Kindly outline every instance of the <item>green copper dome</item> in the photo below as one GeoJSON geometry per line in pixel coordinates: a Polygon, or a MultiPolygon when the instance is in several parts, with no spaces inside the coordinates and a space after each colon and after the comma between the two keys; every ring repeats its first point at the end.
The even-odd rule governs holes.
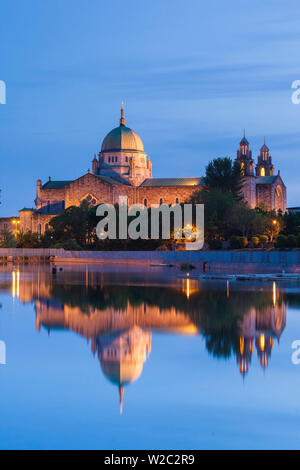
{"type": "Polygon", "coordinates": [[[107,134],[102,143],[101,152],[115,151],[126,150],[139,151],[143,152],[144,150],[142,141],[136,132],[129,128],[124,125],[120,125],[120,126],[114,129],[107,134]]]}
{"type": "Polygon", "coordinates": [[[115,128],[107,134],[103,141],[101,150],[102,152],[119,151],[123,150],[126,151],[137,151],[144,152],[144,149],[142,141],[136,132],[129,128],[125,126],[125,121],[123,103],[122,101],[120,124],[120,127],[115,128]]]}

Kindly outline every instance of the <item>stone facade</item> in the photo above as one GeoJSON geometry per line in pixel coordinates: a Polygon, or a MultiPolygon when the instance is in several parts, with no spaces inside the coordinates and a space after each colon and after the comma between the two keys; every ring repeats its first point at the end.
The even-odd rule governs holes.
{"type": "Polygon", "coordinates": [[[255,165],[249,143],[245,137],[241,140],[236,160],[240,165],[244,176],[243,189],[243,194],[244,198],[248,203],[251,208],[259,206],[267,210],[286,211],[286,204],[287,198],[286,191],[286,187],[280,175],[280,171],[275,175],[271,156],[265,142],[260,150],[260,154],[258,157],[256,166],[254,171],[255,165]]]}
{"type": "MultiPolygon", "coordinates": [[[[195,190],[200,190],[204,187],[202,177],[188,178],[153,178],[151,161],[144,151],[143,143],[138,135],[125,125],[124,111],[122,105],[121,113],[120,126],[114,129],[104,138],[98,158],[94,157],[92,164],[92,173],[88,173],[73,181],[68,180],[54,181],[50,180],[44,184],[38,179],[36,189],[35,208],[25,208],[20,211],[20,230],[44,233],[52,217],[60,213],[63,209],[74,205],[79,206],[84,199],[92,205],[103,203],[117,204],[120,198],[128,197],[128,205],[139,203],[149,207],[153,204],[175,204],[185,202],[195,190]]],[[[262,205],[267,209],[286,210],[286,188],[279,174],[274,177],[274,169],[269,151],[265,143],[261,150],[256,169],[249,143],[245,137],[241,140],[236,160],[240,165],[244,175],[243,194],[250,207],[254,208],[258,205],[262,205]]]]}

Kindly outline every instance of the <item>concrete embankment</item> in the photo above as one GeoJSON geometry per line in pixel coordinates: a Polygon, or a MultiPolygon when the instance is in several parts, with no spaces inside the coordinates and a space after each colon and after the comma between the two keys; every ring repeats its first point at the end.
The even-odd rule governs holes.
{"type": "Polygon", "coordinates": [[[239,251],[179,252],[165,252],[161,251],[145,252],[141,251],[137,252],[69,252],[65,252],[64,256],[59,256],[55,258],[55,262],[59,263],[68,262],[86,262],[142,264],[148,265],[155,264],[159,265],[162,264],[179,266],[183,263],[193,265],[202,272],[204,262],[206,265],[206,270],[211,271],[217,271],[262,272],[279,272],[283,271],[292,272],[300,272],[300,251],[288,252],[246,251],[239,251]]]}
{"type": "Polygon", "coordinates": [[[122,251],[66,251],[62,249],[10,249],[0,248],[0,262],[5,263],[15,263],[28,262],[32,259],[38,260],[39,259],[43,262],[54,262],[55,264],[74,263],[99,263],[136,264],[149,266],[153,264],[163,264],[180,266],[182,263],[191,264],[201,271],[203,270],[203,264],[206,263],[207,271],[258,272],[300,272],[300,251],[207,251],[188,251],[169,252],[161,251],[132,251],[128,252],[122,251]]]}

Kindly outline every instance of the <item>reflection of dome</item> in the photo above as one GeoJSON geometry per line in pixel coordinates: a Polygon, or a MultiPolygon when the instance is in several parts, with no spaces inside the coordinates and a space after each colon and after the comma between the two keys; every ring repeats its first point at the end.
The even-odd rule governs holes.
{"type": "Polygon", "coordinates": [[[122,384],[125,385],[138,379],[142,371],[143,363],[139,362],[126,362],[122,363],[110,362],[102,362],[101,364],[103,372],[108,379],[113,383],[118,385],[122,384]]]}
{"type": "Polygon", "coordinates": [[[136,132],[129,128],[122,125],[118,126],[120,127],[115,128],[107,134],[102,143],[101,152],[110,151],[131,150],[134,151],[144,151],[143,143],[141,139],[136,132]]]}
{"type": "Polygon", "coordinates": [[[114,384],[119,385],[120,399],[120,409],[122,412],[123,386],[128,384],[138,379],[142,372],[144,363],[151,348],[151,333],[142,329],[136,325],[128,329],[107,334],[101,335],[94,339],[94,346],[98,351],[98,355],[103,373],[114,384]]]}

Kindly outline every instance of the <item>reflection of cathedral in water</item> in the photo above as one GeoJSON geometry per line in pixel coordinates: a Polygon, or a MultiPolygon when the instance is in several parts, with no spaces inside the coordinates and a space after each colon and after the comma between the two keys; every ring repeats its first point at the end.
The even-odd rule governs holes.
{"type": "Polygon", "coordinates": [[[138,379],[142,372],[144,364],[151,351],[151,331],[157,331],[184,334],[197,334],[198,330],[186,314],[178,311],[175,307],[163,310],[157,306],[150,306],[145,303],[135,306],[131,305],[129,301],[123,309],[108,307],[102,310],[90,306],[85,309],[64,304],[52,298],[41,298],[36,300],[36,328],[38,332],[43,327],[47,329],[50,335],[50,330],[65,329],[72,330],[90,340],[92,352],[98,356],[103,373],[109,381],[118,386],[120,399],[120,413],[122,411],[124,387],[138,379]]]}
{"type": "Polygon", "coordinates": [[[265,306],[263,312],[259,312],[253,307],[243,318],[239,325],[240,333],[240,347],[237,356],[237,361],[240,371],[243,376],[248,372],[248,367],[251,362],[252,355],[254,351],[255,346],[261,367],[265,369],[268,365],[274,343],[274,337],[278,342],[286,324],[286,303],[278,304],[278,295],[275,282],[273,285],[273,304],[265,306]]]}
{"type": "Polygon", "coordinates": [[[93,354],[97,355],[103,372],[107,379],[118,387],[120,396],[120,411],[122,409],[124,386],[137,380],[140,376],[147,358],[151,350],[151,332],[156,331],[193,335],[201,333],[205,338],[214,338],[215,344],[222,343],[222,334],[227,325],[222,323],[222,311],[218,305],[213,312],[212,299],[224,295],[221,300],[228,303],[227,307],[234,317],[238,318],[236,325],[236,333],[240,343],[236,345],[235,334],[230,332],[231,347],[236,357],[240,372],[243,376],[247,373],[255,348],[261,366],[265,369],[268,364],[275,339],[279,340],[286,323],[286,304],[279,296],[274,283],[272,295],[269,291],[262,293],[252,291],[253,300],[264,295],[258,307],[252,299],[244,306],[243,292],[234,292],[210,291],[201,290],[197,281],[186,280],[186,284],[174,286],[165,286],[160,293],[156,290],[145,292],[144,287],[120,286],[93,286],[92,290],[84,286],[73,286],[74,290],[70,292],[70,286],[61,284],[53,288],[47,279],[37,283],[20,280],[20,275],[13,274],[12,296],[18,296],[21,301],[27,302],[35,300],[36,320],[37,332],[43,327],[48,330],[64,329],[73,331],[90,341],[93,354]],[[78,293],[78,300],[74,300],[74,293],[81,288],[85,290],[78,293]],[[97,304],[102,295],[103,302],[101,306],[97,304]],[[242,298],[242,308],[237,301],[242,298]],[[137,289],[133,296],[132,289],[137,289]]]}
{"type": "Polygon", "coordinates": [[[93,352],[97,351],[103,373],[110,381],[119,386],[120,400],[120,412],[122,412],[123,394],[124,386],[138,379],[142,372],[144,362],[149,354],[151,349],[151,332],[144,330],[137,326],[134,326],[126,330],[109,333],[98,336],[92,340],[92,346],[93,352]]]}

